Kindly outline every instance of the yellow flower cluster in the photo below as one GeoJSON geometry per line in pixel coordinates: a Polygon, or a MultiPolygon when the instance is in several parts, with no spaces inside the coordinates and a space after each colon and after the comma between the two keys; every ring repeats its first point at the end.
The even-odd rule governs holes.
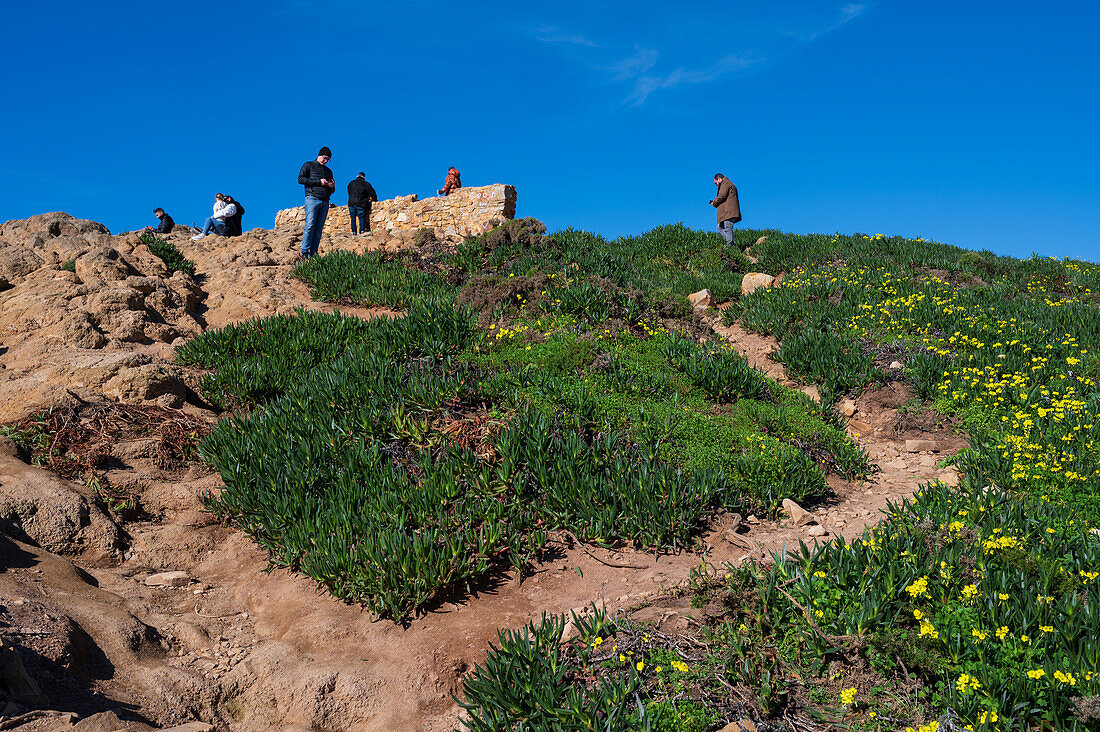
{"type": "MultiPolygon", "coordinates": [[[[1077,370],[1089,352],[1070,334],[1045,329],[1029,319],[1003,316],[995,303],[979,307],[966,300],[963,289],[932,275],[918,281],[891,272],[886,268],[857,268],[841,265],[811,274],[800,274],[786,279],[781,286],[795,288],[826,284],[850,285],[864,291],[871,285],[882,299],[875,303],[862,303],[847,325],[856,337],[872,337],[884,333],[923,345],[928,351],[953,358],[952,368],[944,371],[937,392],[960,409],[987,409],[1001,425],[1001,451],[1010,462],[1012,480],[1021,485],[1051,482],[1079,483],[1099,477],[1100,446],[1094,441],[1092,417],[1082,391],[1096,385],[1077,370]],[[1054,359],[1055,343],[1065,357],[1059,364],[1054,359]],[[944,322],[957,323],[953,331],[944,332],[944,322]],[[921,289],[911,293],[915,281],[921,289]]],[[[1044,299],[1048,306],[1063,306],[1088,294],[1087,288],[1066,286],[1066,297],[1044,299]]],[[[1029,290],[1038,293],[1055,284],[1038,279],[1029,283],[1029,290]]]]}
{"type": "Polygon", "coordinates": [[[923,596],[928,597],[928,576],[923,576],[904,589],[914,598],[923,596]]]}
{"type": "Polygon", "coordinates": [[[933,721],[925,725],[923,725],[918,728],[908,727],[906,728],[906,732],[938,732],[939,728],[939,724],[937,721],[933,721]]]}
{"type": "Polygon", "coordinates": [[[980,683],[978,679],[968,674],[964,673],[959,676],[956,682],[956,689],[961,693],[965,694],[973,691],[977,691],[980,687],[980,683]]]}

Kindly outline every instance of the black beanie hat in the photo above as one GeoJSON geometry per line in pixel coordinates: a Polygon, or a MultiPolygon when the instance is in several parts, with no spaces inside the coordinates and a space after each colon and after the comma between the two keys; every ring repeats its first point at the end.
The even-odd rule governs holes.
{"type": "Polygon", "coordinates": [[[318,152],[318,156],[322,156],[322,155],[331,157],[332,155],[331,150],[326,146],[320,148],[318,152]]]}

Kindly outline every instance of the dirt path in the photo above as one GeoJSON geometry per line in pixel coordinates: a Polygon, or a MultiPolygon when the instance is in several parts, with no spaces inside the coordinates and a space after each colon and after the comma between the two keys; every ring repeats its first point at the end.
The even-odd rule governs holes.
{"type": "MultiPolygon", "coordinates": [[[[220,485],[218,476],[196,468],[178,474],[160,469],[139,440],[113,446],[112,483],[134,487],[153,519],[126,525],[132,542],[121,563],[74,563],[16,542],[3,548],[5,571],[0,572],[0,594],[7,606],[20,608],[17,619],[32,641],[56,631],[59,606],[78,622],[88,640],[74,631],[66,653],[100,658],[108,664],[70,687],[54,690],[54,702],[85,715],[111,708],[128,709],[151,724],[162,725],[200,718],[227,730],[452,730],[458,725],[459,711],[450,695],[459,693],[462,675],[482,660],[497,631],[595,602],[617,607],[637,605],[681,581],[705,558],[698,553],[656,557],[631,551],[612,554],[593,547],[592,552],[613,562],[640,565],[641,569],[610,568],[577,547],[560,544],[523,584],[504,574],[471,596],[444,603],[405,627],[373,620],[368,613],[321,593],[307,577],[280,569],[265,573],[267,555],[244,534],[212,522],[203,510],[202,495],[220,485]],[[186,572],[176,587],[150,584],[164,571],[186,572]]],[[[877,519],[887,503],[909,497],[922,481],[955,479],[954,472],[935,463],[964,444],[960,438],[924,419],[898,423],[898,409],[910,396],[896,384],[855,399],[848,424],[881,472],[858,484],[830,478],[835,497],[814,511],[814,522],[801,525],[745,517],[745,533],[728,532],[727,517],[720,517],[702,538],[706,560],[717,566],[759,558],[806,541],[855,536],[877,519]],[[906,440],[935,439],[938,453],[907,451],[906,440]]],[[[755,366],[790,386],[781,365],[767,358],[777,343],[739,328],[715,326],[755,366]]],[[[664,610],[650,619],[667,629],[683,618],[664,610]]],[[[10,470],[37,471],[33,468],[0,456],[10,470]]],[[[285,288],[307,303],[308,292],[285,288]]]]}

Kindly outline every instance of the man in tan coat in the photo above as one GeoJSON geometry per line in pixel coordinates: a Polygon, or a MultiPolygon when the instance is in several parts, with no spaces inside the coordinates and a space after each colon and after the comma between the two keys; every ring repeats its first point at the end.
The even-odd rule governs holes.
{"type": "Polygon", "coordinates": [[[717,187],[717,196],[709,203],[717,209],[717,216],[718,228],[727,244],[733,245],[733,225],[741,221],[737,187],[720,172],[714,175],[714,182],[717,187]]]}

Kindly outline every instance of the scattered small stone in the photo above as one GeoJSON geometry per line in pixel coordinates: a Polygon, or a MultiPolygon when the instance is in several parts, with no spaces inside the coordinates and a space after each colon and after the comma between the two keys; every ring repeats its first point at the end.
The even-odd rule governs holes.
{"type": "Polygon", "coordinates": [[[807,534],[812,537],[822,537],[827,536],[828,532],[823,526],[819,525],[813,525],[808,529],[807,534]]]}
{"type": "Polygon", "coordinates": [[[870,489],[868,489],[865,491],[865,495],[874,495],[874,490],[870,489]]]}
{"type": "Polygon", "coordinates": [[[921,452],[938,452],[939,448],[938,444],[935,440],[921,439],[911,439],[905,441],[905,450],[910,453],[921,452]]]}
{"type": "Polygon", "coordinates": [[[190,584],[191,579],[188,573],[184,571],[170,571],[153,574],[145,578],[144,583],[149,586],[182,587],[190,584]]]}
{"type": "Polygon", "coordinates": [[[893,370],[897,370],[903,368],[903,364],[899,361],[895,360],[889,364],[889,369],[893,370]]]}
{"type": "Polygon", "coordinates": [[[712,298],[708,288],[703,290],[687,295],[690,302],[695,309],[704,309],[712,305],[712,298]]]}
{"type": "Polygon", "coordinates": [[[802,525],[801,523],[808,515],[812,520],[812,515],[793,500],[784,498],[781,505],[784,511],[786,511],[796,526],[802,525]]]}

